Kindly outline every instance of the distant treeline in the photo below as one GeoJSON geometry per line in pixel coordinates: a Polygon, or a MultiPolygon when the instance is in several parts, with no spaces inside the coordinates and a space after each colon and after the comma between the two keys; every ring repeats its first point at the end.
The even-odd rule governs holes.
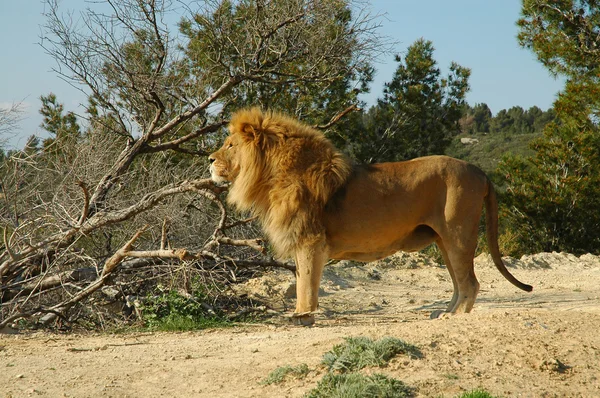
{"type": "Polygon", "coordinates": [[[541,132],[546,125],[556,119],[556,113],[552,108],[544,111],[535,105],[526,110],[519,106],[514,106],[507,110],[502,108],[494,117],[491,111],[487,104],[480,103],[473,106],[465,105],[465,111],[464,115],[460,121],[462,131],[469,134],[478,133],[498,133],[523,134],[541,132]]]}

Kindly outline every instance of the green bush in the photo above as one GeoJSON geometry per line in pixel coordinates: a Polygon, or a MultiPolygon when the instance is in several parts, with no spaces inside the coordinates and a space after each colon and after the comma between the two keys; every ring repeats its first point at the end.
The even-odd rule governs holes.
{"type": "MultiPolygon", "coordinates": [[[[314,398],[399,398],[413,396],[413,389],[407,386],[401,381],[380,374],[364,375],[355,371],[367,367],[377,366],[381,367],[386,365],[396,355],[402,353],[406,354],[413,358],[421,358],[423,353],[416,347],[396,338],[386,337],[376,341],[365,337],[355,337],[353,338],[346,338],[344,343],[337,345],[323,356],[322,363],[327,366],[328,371],[315,388],[308,393],[305,397],[314,398]]],[[[261,384],[267,384],[280,383],[289,377],[304,378],[310,371],[306,363],[295,367],[287,366],[276,368],[261,384]]]]}
{"type": "Polygon", "coordinates": [[[413,390],[401,381],[379,374],[375,374],[368,376],[357,373],[337,374],[329,373],[319,382],[316,388],[309,392],[306,396],[309,398],[401,398],[413,396],[413,390]]]}
{"type": "Polygon", "coordinates": [[[206,305],[208,298],[201,290],[196,290],[195,293],[189,296],[185,296],[174,290],[168,290],[158,287],[158,294],[148,297],[145,301],[142,309],[143,319],[147,327],[153,330],[170,331],[183,331],[227,326],[231,324],[224,315],[217,310],[213,310],[210,306],[206,305]]]}

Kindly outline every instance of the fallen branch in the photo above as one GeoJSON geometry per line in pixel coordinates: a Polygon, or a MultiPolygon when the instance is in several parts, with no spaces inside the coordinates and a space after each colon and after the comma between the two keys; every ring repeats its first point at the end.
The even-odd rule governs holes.
{"type": "Polygon", "coordinates": [[[0,290],[4,291],[9,290],[8,294],[3,294],[3,300],[6,301],[14,298],[17,294],[28,293],[34,291],[43,291],[57,287],[66,283],[88,281],[94,280],[98,275],[95,267],[87,267],[73,270],[65,271],[52,275],[39,278],[32,282],[26,280],[1,287],[0,290]],[[16,294],[11,294],[10,290],[14,289],[18,291],[16,294]]]}
{"type": "MultiPolygon", "coordinates": [[[[0,266],[0,277],[5,275],[15,267],[19,261],[26,261],[35,256],[43,256],[47,247],[53,244],[55,251],[67,246],[72,238],[78,234],[86,235],[90,234],[100,228],[128,220],[141,213],[149,210],[166,198],[170,196],[186,192],[200,192],[207,189],[212,195],[205,195],[210,198],[216,196],[228,188],[217,186],[211,179],[199,179],[195,180],[184,181],[178,184],[165,187],[144,196],[135,204],[123,209],[111,211],[101,211],[95,213],[79,226],[68,229],[52,235],[34,245],[29,246],[18,253],[10,252],[10,258],[4,261],[0,266]]],[[[5,242],[10,241],[7,237],[7,230],[4,231],[5,242]]],[[[9,249],[10,245],[5,247],[9,249]]]]}
{"type": "Polygon", "coordinates": [[[149,226],[145,225],[135,233],[133,237],[121,248],[118,250],[105,262],[101,276],[102,277],[109,274],[115,270],[115,268],[129,255],[126,253],[130,252],[132,247],[135,242],[148,227],[149,226]]]}

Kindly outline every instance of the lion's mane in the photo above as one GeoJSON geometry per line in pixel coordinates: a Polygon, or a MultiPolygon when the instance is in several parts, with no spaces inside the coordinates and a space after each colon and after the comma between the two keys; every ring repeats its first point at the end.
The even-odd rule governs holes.
{"type": "Polygon", "coordinates": [[[351,163],[321,132],[284,115],[269,111],[262,111],[257,107],[236,112],[232,117],[229,127],[230,135],[239,135],[241,144],[237,152],[237,160],[240,167],[240,172],[231,185],[227,201],[241,210],[250,211],[258,217],[277,254],[281,257],[289,257],[293,255],[297,247],[305,245],[309,241],[323,238],[324,228],[322,221],[324,208],[333,194],[345,184],[351,172],[351,163]]]}

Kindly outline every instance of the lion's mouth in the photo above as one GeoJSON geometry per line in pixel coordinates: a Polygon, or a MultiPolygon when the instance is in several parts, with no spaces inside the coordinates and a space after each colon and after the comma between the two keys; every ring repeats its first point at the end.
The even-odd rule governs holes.
{"type": "Polygon", "coordinates": [[[210,166],[210,170],[211,178],[215,183],[222,184],[230,182],[223,176],[218,174],[217,170],[215,169],[214,165],[211,164],[210,166]]]}

